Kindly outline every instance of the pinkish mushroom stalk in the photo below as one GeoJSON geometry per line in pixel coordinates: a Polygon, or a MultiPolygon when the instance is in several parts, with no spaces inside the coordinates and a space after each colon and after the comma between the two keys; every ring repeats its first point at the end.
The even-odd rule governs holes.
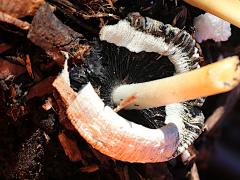
{"type": "Polygon", "coordinates": [[[217,62],[195,70],[170,77],[166,78],[143,83],[131,84],[122,85],[114,89],[112,94],[112,98],[115,104],[119,104],[122,100],[126,99],[131,96],[135,96],[135,101],[131,104],[124,108],[131,109],[143,109],[155,107],[164,106],[168,104],[181,102],[185,101],[199,98],[221,93],[229,91],[239,84],[240,80],[240,75],[239,60],[237,56],[233,56],[217,62]]]}

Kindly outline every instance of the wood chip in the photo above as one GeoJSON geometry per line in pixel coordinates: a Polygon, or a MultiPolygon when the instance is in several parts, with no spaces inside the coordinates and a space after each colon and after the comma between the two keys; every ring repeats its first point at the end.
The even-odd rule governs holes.
{"type": "Polygon", "coordinates": [[[51,97],[48,97],[46,101],[45,99],[45,104],[42,105],[43,108],[47,111],[53,108],[52,102],[53,104],[52,99],[51,97]]]}
{"type": "Polygon", "coordinates": [[[76,131],[74,127],[67,117],[66,112],[66,107],[62,100],[61,99],[61,98],[58,92],[54,91],[54,97],[56,100],[57,104],[56,111],[59,117],[59,122],[68,130],[72,131],[76,131]]]}
{"type": "Polygon", "coordinates": [[[46,1],[42,0],[26,0],[28,1],[20,0],[0,0],[0,11],[9,15],[16,18],[22,18],[20,17],[30,16],[34,15],[34,14],[40,5],[41,6],[46,1]]]}
{"type": "Polygon", "coordinates": [[[52,76],[49,77],[41,81],[35,85],[31,88],[30,89],[26,97],[27,100],[29,100],[33,98],[34,97],[39,97],[49,94],[51,94],[53,91],[52,83],[56,77],[52,76]]]}
{"type": "Polygon", "coordinates": [[[34,78],[34,77],[31,64],[30,56],[28,55],[26,55],[26,67],[27,71],[31,77],[33,80],[34,78]]]}
{"type": "Polygon", "coordinates": [[[76,58],[82,58],[83,54],[88,52],[90,47],[86,44],[79,43],[81,40],[85,41],[84,37],[67,26],[62,23],[53,13],[49,5],[46,4],[39,8],[34,17],[28,34],[28,38],[35,44],[45,50],[47,54],[53,58],[59,65],[63,65],[64,61],[64,57],[60,51],[64,51],[69,53],[71,57],[76,58]]]}
{"type": "Polygon", "coordinates": [[[5,79],[9,77],[10,76],[17,76],[25,72],[25,68],[19,65],[14,64],[9,62],[5,60],[0,58],[0,79],[5,79]]]}
{"type": "Polygon", "coordinates": [[[77,145],[76,141],[73,141],[75,140],[68,138],[63,132],[58,135],[58,137],[60,142],[63,148],[66,155],[71,161],[79,161],[83,158],[82,157],[81,153],[77,145]]]}
{"type": "Polygon", "coordinates": [[[95,172],[99,170],[99,166],[97,164],[93,164],[88,166],[82,167],[81,166],[80,171],[86,173],[91,173],[95,172]]]}
{"type": "Polygon", "coordinates": [[[5,22],[16,26],[24,30],[28,30],[30,26],[30,24],[29,23],[18,19],[7,14],[0,11],[0,22],[3,21],[1,22],[5,22]]]}

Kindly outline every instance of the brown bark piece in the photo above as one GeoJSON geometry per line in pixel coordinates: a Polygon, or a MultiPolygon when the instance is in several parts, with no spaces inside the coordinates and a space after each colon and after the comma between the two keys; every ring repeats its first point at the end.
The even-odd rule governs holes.
{"type": "Polygon", "coordinates": [[[86,173],[91,173],[95,172],[99,170],[99,166],[97,164],[94,164],[80,168],[80,171],[86,173]]]}
{"type": "Polygon", "coordinates": [[[77,145],[76,141],[73,140],[67,137],[64,133],[60,133],[58,136],[60,142],[63,148],[66,155],[71,161],[79,161],[83,158],[82,157],[81,153],[77,145]]]}
{"type": "Polygon", "coordinates": [[[77,94],[70,88],[66,87],[66,83],[64,78],[62,76],[58,76],[57,81],[56,79],[53,83],[53,87],[59,87],[64,90],[62,91],[60,95],[59,92],[55,91],[54,92],[54,96],[56,100],[58,107],[58,111],[57,111],[59,116],[59,120],[62,125],[67,129],[72,131],[76,131],[76,130],[68,118],[66,114],[66,110],[69,105],[69,102],[71,102],[76,98],[77,94]]]}
{"type": "Polygon", "coordinates": [[[34,86],[30,89],[28,95],[27,93],[26,99],[28,100],[34,97],[40,97],[45,95],[50,94],[53,92],[53,88],[52,84],[54,80],[57,77],[51,76],[41,81],[34,86]]]}
{"type": "Polygon", "coordinates": [[[31,62],[30,57],[29,55],[26,55],[26,68],[28,72],[28,73],[31,77],[32,78],[34,79],[34,75],[33,74],[31,62]]]}
{"type": "Polygon", "coordinates": [[[30,24],[29,23],[18,19],[14,17],[0,11],[0,22],[5,22],[16,26],[24,30],[28,30],[30,26],[30,24]]]}
{"type": "Polygon", "coordinates": [[[9,44],[3,43],[1,43],[0,46],[0,54],[10,49],[11,48],[13,47],[9,44]]]}
{"type": "Polygon", "coordinates": [[[58,91],[57,93],[55,90],[53,94],[55,98],[57,103],[57,108],[56,106],[58,117],[59,115],[59,122],[67,129],[71,131],[76,131],[76,130],[72,124],[67,117],[66,112],[66,107],[61,99],[62,99],[59,94],[58,91]]]}
{"type": "Polygon", "coordinates": [[[79,53],[83,54],[83,53],[88,51],[89,48],[84,48],[82,46],[91,47],[87,45],[81,45],[80,42],[81,40],[85,40],[83,36],[77,32],[73,31],[72,29],[65,25],[53,14],[49,5],[46,4],[39,8],[35,16],[34,16],[30,30],[28,34],[28,38],[34,43],[39,46],[47,52],[58,64],[63,65],[64,61],[64,58],[61,51],[65,51],[69,53],[71,57],[81,57],[79,53]]]}
{"type": "Polygon", "coordinates": [[[0,79],[5,79],[10,76],[17,76],[25,72],[26,69],[23,67],[22,66],[11,63],[3,59],[0,59],[0,79]]]}
{"type": "Polygon", "coordinates": [[[22,18],[20,17],[30,16],[34,15],[34,14],[39,6],[43,4],[44,4],[44,0],[0,0],[0,11],[16,18],[22,18]]]}

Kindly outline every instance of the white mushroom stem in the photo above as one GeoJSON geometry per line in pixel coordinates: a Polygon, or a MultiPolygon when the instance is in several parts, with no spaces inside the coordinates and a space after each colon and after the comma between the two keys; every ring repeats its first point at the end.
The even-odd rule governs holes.
{"type": "Polygon", "coordinates": [[[215,0],[183,0],[185,1],[193,6],[197,7],[217,16],[229,22],[238,27],[240,27],[240,1],[238,0],[215,0]]]}
{"type": "Polygon", "coordinates": [[[204,97],[229,91],[239,84],[240,80],[240,75],[239,60],[237,56],[233,56],[217,62],[195,70],[170,77],[158,80],[147,82],[135,84],[122,85],[114,89],[112,95],[113,100],[115,104],[119,104],[123,100],[131,96],[136,97],[135,101],[130,105],[124,108],[133,109],[142,109],[162,106],[173,103],[181,102],[194,99],[201,97],[204,97]]]}
{"type": "MultiPolygon", "coordinates": [[[[139,162],[143,163],[150,162],[159,162],[166,161],[172,158],[178,147],[181,133],[182,133],[184,127],[181,121],[174,123],[175,119],[170,120],[167,125],[159,129],[150,129],[126,120],[113,111],[110,107],[104,105],[104,104],[92,87],[90,83],[83,88],[78,94],[73,91],[64,78],[62,74],[54,81],[53,85],[59,93],[67,107],[67,114],[69,119],[76,129],[84,139],[96,149],[106,155],[119,160],[131,162],[139,162]]],[[[169,116],[170,119],[173,116],[169,116]]]]}

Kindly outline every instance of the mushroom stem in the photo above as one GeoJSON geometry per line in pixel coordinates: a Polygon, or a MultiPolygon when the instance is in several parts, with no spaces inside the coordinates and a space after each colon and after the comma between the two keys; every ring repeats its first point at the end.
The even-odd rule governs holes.
{"type": "Polygon", "coordinates": [[[240,1],[238,0],[225,0],[217,1],[211,0],[213,1],[205,0],[183,0],[191,5],[197,7],[213,14],[229,22],[238,27],[240,27],[240,12],[239,14],[240,8],[240,1]]]}
{"type": "Polygon", "coordinates": [[[181,102],[198,98],[221,93],[229,91],[235,87],[240,81],[240,75],[239,60],[237,56],[233,56],[217,62],[195,70],[166,78],[147,82],[134,84],[122,85],[114,89],[112,95],[113,100],[115,104],[119,104],[123,100],[131,96],[136,97],[136,100],[130,105],[124,108],[131,109],[142,109],[162,106],[173,103],[181,102]]]}

